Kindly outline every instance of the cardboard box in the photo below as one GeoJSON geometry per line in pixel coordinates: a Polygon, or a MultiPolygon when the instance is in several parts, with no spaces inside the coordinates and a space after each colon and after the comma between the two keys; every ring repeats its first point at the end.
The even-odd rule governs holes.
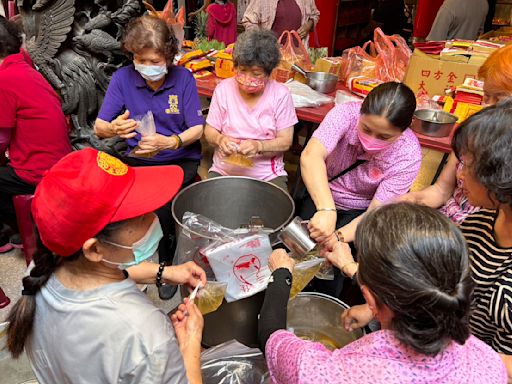
{"type": "Polygon", "coordinates": [[[444,95],[445,89],[463,84],[466,78],[477,78],[479,65],[452,62],[440,60],[438,56],[427,55],[416,49],[411,57],[410,63],[403,82],[410,87],[416,95],[420,91],[426,91],[430,97],[437,95],[444,95]]]}

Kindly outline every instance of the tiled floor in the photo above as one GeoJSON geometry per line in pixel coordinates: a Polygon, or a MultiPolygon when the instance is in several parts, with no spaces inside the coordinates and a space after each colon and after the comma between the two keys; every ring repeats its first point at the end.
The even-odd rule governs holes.
{"type": "MultiPolygon", "coordinates": [[[[14,302],[20,297],[21,289],[21,280],[26,268],[24,259],[20,250],[16,250],[6,254],[0,255],[0,285],[13,303],[0,311],[0,323],[4,322],[8,312],[14,302]]],[[[0,384],[11,384],[22,383],[32,377],[28,363],[24,357],[16,363],[7,358],[6,354],[0,351],[0,384]]],[[[440,162],[442,157],[441,153],[432,150],[424,149],[422,167],[418,176],[412,188],[414,190],[418,190],[423,188],[430,184],[440,162]]],[[[168,312],[177,306],[181,299],[179,293],[172,299],[168,301],[163,301],[159,300],[155,286],[150,286],[147,292],[148,296],[154,301],[157,306],[162,308],[168,312]]],[[[206,143],[203,143],[204,158],[199,169],[199,173],[202,178],[206,178],[208,169],[211,163],[212,152],[206,143]]],[[[290,153],[286,154],[286,168],[290,176],[289,185],[293,185],[295,172],[299,157],[290,153]]],[[[0,345],[1,343],[1,333],[0,335],[0,345]]]]}

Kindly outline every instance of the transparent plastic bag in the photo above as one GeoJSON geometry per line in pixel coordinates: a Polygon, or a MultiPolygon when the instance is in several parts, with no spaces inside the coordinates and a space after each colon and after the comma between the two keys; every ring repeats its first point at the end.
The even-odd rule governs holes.
{"type": "Polygon", "coordinates": [[[250,348],[242,344],[235,340],[232,340],[208,349],[201,354],[201,363],[202,377],[205,384],[263,384],[270,383],[270,379],[265,359],[260,350],[256,348],[250,348]]]}
{"type": "Polygon", "coordinates": [[[325,95],[321,93],[314,90],[307,85],[302,83],[295,80],[290,80],[284,84],[291,91],[293,103],[295,108],[308,107],[316,107],[333,102],[333,98],[325,95]]]}
{"type": "MultiPolygon", "coordinates": [[[[139,115],[132,118],[137,122],[137,128],[134,130],[139,133],[141,137],[148,136],[156,134],[156,126],[154,121],[154,117],[152,111],[148,111],[145,115],[139,115]]],[[[140,147],[137,145],[128,155],[129,157],[150,158],[154,157],[159,151],[143,154],[137,154],[136,152],[140,150],[140,147]]]]}
{"type": "Polygon", "coordinates": [[[252,168],[254,165],[254,161],[249,157],[239,152],[239,147],[238,145],[234,143],[230,143],[230,145],[236,152],[230,155],[222,157],[222,162],[243,168],[252,168]]]}
{"type": "Polygon", "coordinates": [[[183,227],[178,237],[178,242],[173,264],[176,265],[183,264],[189,261],[193,261],[205,270],[208,279],[215,280],[215,275],[209,264],[208,260],[204,254],[204,249],[213,243],[219,240],[230,241],[237,237],[233,230],[222,226],[214,221],[202,215],[190,212],[185,212],[182,219],[183,227]]]}
{"type": "Polygon", "coordinates": [[[292,275],[292,285],[290,293],[290,299],[293,299],[300,292],[304,289],[315,276],[319,271],[322,266],[324,259],[314,258],[309,260],[303,261],[295,265],[292,275]]]}
{"type": "Polygon", "coordinates": [[[206,286],[200,289],[195,300],[198,307],[202,314],[204,315],[208,313],[213,312],[219,308],[223,301],[227,287],[227,284],[225,283],[214,281],[207,281],[206,286]]]}
{"type": "Polygon", "coordinates": [[[256,234],[257,235],[246,236],[227,243],[220,242],[211,244],[208,248],[203,251],[215,275],[217,281],[227,283],[227,288],[225,296],[227,303],[231,302],[251,296],[265,289],[267,285],[271,273],[268,267],[268,260],[272,251],[268,235],[256,234]]]}

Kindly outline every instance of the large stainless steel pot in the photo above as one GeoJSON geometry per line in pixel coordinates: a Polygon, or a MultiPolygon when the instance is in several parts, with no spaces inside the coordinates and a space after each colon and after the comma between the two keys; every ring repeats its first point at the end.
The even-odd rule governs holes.
{"type": "Polygon", "coordinates": [[[294,63],[291,68],[296,71],[300,73],[305,77],[307,81],[307,85],[318,92],[326,94],[334,92],[338,81],[338,77],[330,73],[324,72],[309,72],[304,70],[300,67],[294,63]]]}
{"type": "Polygon", "coordinates": [[[454,115],[443,111],[430,109],[422,109],[415,111],[413,121],[411,127],[413,130],[421,134],[434,137],[445,137],[450,135],[453,129],[454,124],[457,122],[458,118],[454,115]]]}
{"type": "MultiPolygon", "coordinates": [[[[278,232],[292,219],[294,212],[294,203],[290,196],[280,188],[270,183],[245,177],[219,177],[194,184],[181,191],[175,198],[172,205],[172,213],[175,221],[178,234],[183,228],[182,218],[184,213],[188,211],[201,214],[213,220],[226,227],[234,229],[248,223],[251,217],[257,216],[261,218],[265,227],[275,229],[269,235],[272,242],[276,240],[278,232]]],[[[218,310],[204,316],[203,344],[207,346],[214,346],[229,340],[236,339],[247,346],[257,346],[257,318],[263,302],[264,291],[254,296],[231,303],[223,302],[218,310]]],[[[189,294],[182,291],[184,295],[189,294]]]]}
{"type": "Polygon", "coordinates": [[[321,341],[325,345],[334,348],[341,348],[364,335],[363,330],[357,330],[353,332],[346,332],[341,322],[341,313],[349,307],[340,300],[321,293],[307,292],[301,292],[293,299],[288,302],[287,324],[287,328],[298,336],[315,341],[321,341]]]}

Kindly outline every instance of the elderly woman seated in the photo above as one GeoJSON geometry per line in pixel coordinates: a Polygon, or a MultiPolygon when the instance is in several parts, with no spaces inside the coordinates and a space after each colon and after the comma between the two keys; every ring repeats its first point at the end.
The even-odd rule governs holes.
{"type": "Polygon", "coordinates": [[[212,167],[209,171],[209,177],[228,176],[247,176],[273,183],[287,191],[287,174],[284,168],[283,154],[291,145],[293,134],[293,127],[297,120],[290,92],[285,86],[269,78],[273,70],[279,64],[280,54],[276,39],[272,32],[253,30],[240,35],[235,45],[234,58],[236,77],[222,81],[216,88],[211,103],[205,130],[205,137],[209,144],[215,147],[212,167]]]}
{"type": "MultiPolygon", "coordinates": [[[[381,330],[370,334],[332,353],[319,343],[300,339],[286,329],[286,308],[292,280],[293,262],[283,250],[274,251],[269,263],[274,276],[269,284],[261,312],[259,331],[261,345],[265,347],[266,358],[273,383],[387,383],[467,383],[494,384],[507,382],[507,372],[498,354],[483,342],[470,335],[468,322],[472,284],[470,275],[468,253],[463,235],[449,220],[431,208],[403,203],[384,206],[368,213],[357,229],[356,244],[359,254],[359,268],[357,278],[367,302],[366,306],[353,308],[344,315],[344,322],[351,327],[366,325],[373,317],[381,323],[381,330]]],[[[345,265],[354,263],[348,245],[339,242],[327,256],[331,262],[343,270],[345,265]]]]}

